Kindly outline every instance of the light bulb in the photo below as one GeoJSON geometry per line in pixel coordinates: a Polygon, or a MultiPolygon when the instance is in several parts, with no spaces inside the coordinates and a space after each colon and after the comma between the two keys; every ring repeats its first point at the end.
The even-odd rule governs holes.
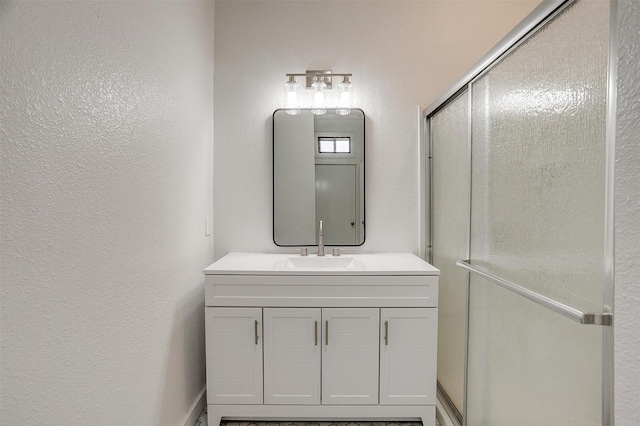
{"type": "Polygon", "coordinates": [[[295,107],[299,105],[298,100],[298,93],[294,91],[290,91],[288,92],[287,93],[286,106],[289,107],[295,107]]]}
{"type": "Polygon", "coordinates": [[[299,105],[299,84],[295,80],[295,76],[290,76],[289,81],[285,83],[284,96],[285,109],[287,114],[294,115],[300,114],[299,105]]]}
{"type": "Polygon", "coordinates": [[[352,93],[352,85],[349,80],[349,76],[344,76],[343,80],[338,86],[338,108],[335,112],[339,115],[346,115],[350,114],[353,102],[352,93]]]}
{"type": "Polygon", "coordinates": [[[326,90],[327,86],[324,82],[324,77],[319,76],[314,77],[314,82],[311,87],[314,91],[313,98],[312,108],[311,112],[316,115],[321,115],[326,113],[325,104],[325,99],[324,90],[326,90]]]}

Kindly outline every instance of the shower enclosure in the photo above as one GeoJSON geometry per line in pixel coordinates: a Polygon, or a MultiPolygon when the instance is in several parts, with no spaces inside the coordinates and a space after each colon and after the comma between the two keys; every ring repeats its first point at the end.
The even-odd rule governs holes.
{"type": "Polygon", "coordinates": [[[576,0],[544,2],[518,27],[505,38],[482,62],[425,113],[430,162],[430,261],[441,270],[438,373],[439,394],[459,422],[469,426],[611,425],[613,260],[612,209],[613,116],[612,109],[615,51],[615,1],[576,0]]]}

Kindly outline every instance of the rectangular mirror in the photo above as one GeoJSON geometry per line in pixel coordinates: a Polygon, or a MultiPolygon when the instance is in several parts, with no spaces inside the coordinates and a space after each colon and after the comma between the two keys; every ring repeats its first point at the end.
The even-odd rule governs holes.
{"type": "Polygon", "coordinates": [[[365,119],[364,112],[359,109],[351,109],[348,115],[337,115],[335,109],[328,109],[325,115],[313,115],[310,109],[300,109],[298,114],[292,116],[286,109],[277,109],[273,115],[273,243],[279,246],[298,246],[317,245],[318,228],[319,220],[323,221],[324,244],[328,246],[361,246],[365,239],[365,192],[364,188],[365,176],[364,151],[365,119]]]}

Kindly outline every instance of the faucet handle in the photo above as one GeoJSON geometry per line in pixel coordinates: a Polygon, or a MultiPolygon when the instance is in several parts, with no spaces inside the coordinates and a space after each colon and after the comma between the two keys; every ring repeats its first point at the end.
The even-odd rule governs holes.
{"type": "Polygon", "coordinates": [[[301,254],[299,255],[304,256],[308,256],[308,251],[307,247],[302,247],[301,250],[301,254]]]}
{"type": "Polygon", "coordinates": [[[339,249],[339,247],[334,247],[332,251],[332,256],[340,256],[339,249]]]}

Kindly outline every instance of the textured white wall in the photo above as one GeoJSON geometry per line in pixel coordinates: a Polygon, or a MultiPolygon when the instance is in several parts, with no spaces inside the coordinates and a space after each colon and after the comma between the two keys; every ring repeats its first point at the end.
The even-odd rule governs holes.
{"type": "Polygon", "coordinates": [[[617,121],[615,178],[615,221],[616,225],[615,240],[615,391],[615,418],[616,426],[635,426],[640,424],[640,340],[640,330],[638,326],[640,317],[640,128],[640,88],[638,84],[640,76],[640,4],[636,0],[620,0],[618,4],[619,48],[617,121]]]}
{"type": "Polygon", "coordinates": [[[178,425],[204,385],[203,268],[213,261],[213,238],[204,236],[204,216],[212,216],[213,98],[213,2],[1,2],[1,10],[1,225],[1,425],[178,425]]]}
{"type": "Polygon", "coordinates": [[[218,1],[216,5],[215,73],[215,122],[214,189],[216,258],[230,251],[279,251],[272,241],[272,186],[271,113],[283,105],[283,87],[286,73],[325,68],[353,74],[355,105],[366,112],[366,201],[367,235],[362,251],[419,252],[419,166],[418,105],[430,103],[453,84],[483,55],[537,5],[540,1],[347,1],[333,2],[311,1],[218,1]]]}

